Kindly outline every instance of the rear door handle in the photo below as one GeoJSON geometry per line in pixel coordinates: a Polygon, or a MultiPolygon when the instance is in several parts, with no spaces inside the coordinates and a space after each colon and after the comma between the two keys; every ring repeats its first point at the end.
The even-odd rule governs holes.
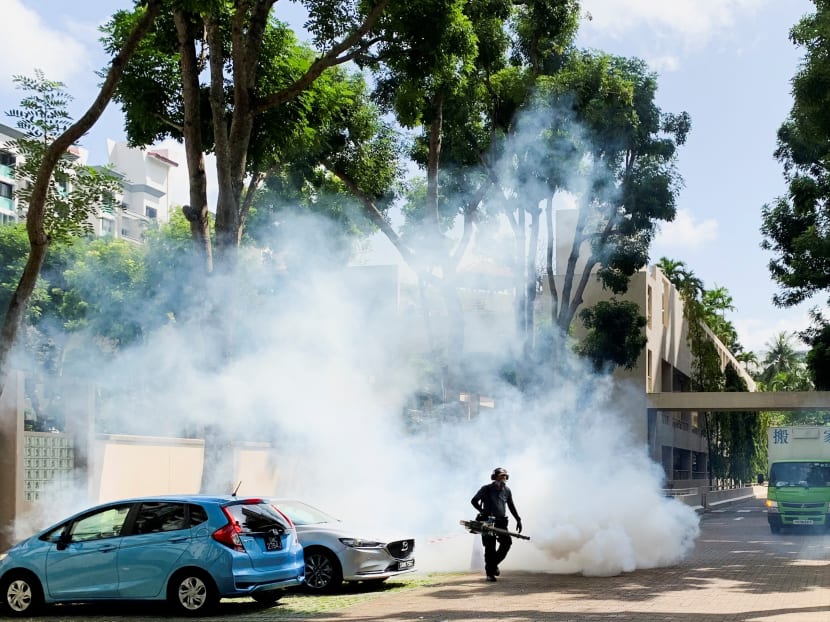
{"type": "Polygon", "coordinates": [[[179,543],[184,542],[188,540],[188,536],[179,536],[175,537],[171,537],[168,541],[171,543],[179,543]]]}
{"type": "Polygon", "coordinates": [[[99,553],[100,552],[110,552],[116,550],[117,547],[113,545],[104,545],[98,548],[99,553]]]}

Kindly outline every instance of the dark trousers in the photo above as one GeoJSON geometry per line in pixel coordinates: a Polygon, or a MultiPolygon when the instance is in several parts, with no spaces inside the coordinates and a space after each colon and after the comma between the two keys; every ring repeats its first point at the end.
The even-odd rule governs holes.
{"type": "MultiPolygon", "coordinates": [[[[503,534],[494,534],[486,532],[482,534],[482,542],[484,549],[485,573],[488,575],[494,575],[499,565],[505,558],[512,545],[512,539],[509,535],[503,534]]],[[[495,527],[507,530],[508,518],[495,519],[495,527]]]]}

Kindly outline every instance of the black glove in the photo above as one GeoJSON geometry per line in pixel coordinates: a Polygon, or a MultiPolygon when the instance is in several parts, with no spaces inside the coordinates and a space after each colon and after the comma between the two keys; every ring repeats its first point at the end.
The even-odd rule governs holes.
{"type": "Polygon", "coordinates": [[[521,519],[517,519],[516,529],[517,533],[521,533],[522,531],[522,523],[521,519]]]}

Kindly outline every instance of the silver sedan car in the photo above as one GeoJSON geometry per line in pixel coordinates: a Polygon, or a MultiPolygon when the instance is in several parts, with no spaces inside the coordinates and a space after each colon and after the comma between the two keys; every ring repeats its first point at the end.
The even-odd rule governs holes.
{"type": "Polygon", "coordinates": [[[336,518],[306,503],[291,499],[272,499],[272,503],[291,519],[295,526],[305,557],[305,590],[312,593],[326,593],[336,590],[343,582],[374,581],[380,582],[397,575],[415,570],[414,548],[416,543],[413,538],[386,540],[365,537],[364,533],[348,526],[336,518]]]}

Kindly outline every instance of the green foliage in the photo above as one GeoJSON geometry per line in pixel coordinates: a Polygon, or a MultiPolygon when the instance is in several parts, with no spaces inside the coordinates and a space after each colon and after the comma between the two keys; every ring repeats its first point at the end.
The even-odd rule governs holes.
{"type": "Polygon", "coordinates": [[[733,300],[731,295],[725,287],[716,287],[711,290],[705,289],[703,283],[683,262],[662,257],[657,263],[661,270],[678,291],[685,303],[690,300],[699,302],[702,319],[719,340],[737,357],[741,353],[742,347],[738,341],[737,332],[732,322],[725,318],[725,311],[734,311],[733,300]]]}
{"type": "Polygon", "coordinates": [[[813,314],[813,325],[801,336],[812,349],[807,353],[805,361],[811,380],[816,390],[830,391],[830,323],[817,312],[813,314]]]}
{"type": "Polygon", "coordinates": [[[114,347],[135,342],[142,334],[142,316],[148,313],[148,302],[145,296],[145,281],[144,250],[126,241],[113,239],[97,239],[88,243],[76,262],[63,274],[72,294],[65,297],[60,311],[68,331],[85,329],[114,347]]]}
{"type": "Polygon", "coordinates": [[[595,370],[600,371],[615,366],[633,369],[647,342],[643,329],[648,321],[639,312],[639,307],[635,302],[612,300],[598,302],[594,307],[585,309],[580,312],[580,317],[588,332],[585,338],[575,347],[575,351],[591,360],[595,370]]]}
{"type": "Polygon", "coordinates": [[[473,71],[477,48],[476,32],[471,19],[466,13],[467,3],[459,0],[423,0],[416,2],[398,3],[381,18],[380,28],[386,34],[379,44],[378,54],[384,63],[373,67],[376,74],[376,97],[384,110],[395,111],[399,124],[408,128],[431,123],[434,113],[434,98],[438,95],[446,96],[460,91],[467,76],[473,71]]]}
{"type": "MultiPolygon", "coordinates": [[[[553,75],[540,77],[534,101],[535,108],[545,119],[542,158],[528,158],[531,163],[541,162],[531,177],[542,177],[550,187],[569,191],[578,196],[580,213],[576,231],[577,239],[590,243],[592,255],[589,261],[598,265],[598,275],[603,285],[615,293],[623,293],[627,288],[628,278],[648,262],[648,248],[654,234],[656,222],[673,220],[676,208],[676,196],[682,181],[675,167],[677,145],[683,145],[689,126],[688,114],[669,115],[662,112],[655,103],[656,78],[643,61],[594,52],[579,51],[569,55],[560,71],[553,75]]],[[[567,329],[571,317],[569,313],[559,313],[561,328],[567,329]]]]}
{"type": "MultiPolygon", "coordinates": [[[[179,68],[179,51],[177,34],[171,15],[163,14],[156,19],[153,28],[142,40],[125,68],[113,99],[122,105],[127,137],[131,146],[146,146],[170,137],[181,141],[184,115],[179,68]]],[[[116,54],[140,17],[140,12],[117,11],[101,29],[103,34],[101,41],[106,52],[112,57],[116,54]]],[[[204,107],[208,109],[207,92],[203,91],[204,107]]]]}
{"type": "MultiPolygon", "coordinates": [[[[0,309],[4,315],[24,269],[29,249],[29,243],[24,222],[18,224],[0,226],[0,309]]],[[[31,298],[30,303],[27,309],[28,321],[36,320],[43,312],[43,307],[49,299],[47,287],[43,280],[39,279],[31,298]]]]}
{"type": "MultiPolygon", "coordinates": [[[[770,274],[781,288],[772,299],[775,304],[786,307],[798,304],[822,292],[830,292],[830,148],[830,122],[827,84],[830,80],[830,4],[826,0],[814,0],[816,12],[804,16],[791,30],[790,37],[793,43],[804,50],[804,58],[792,80],[793,105],[787,118],[778,130],[776,156],[783,167],[788,193],[763,207],[761,232],[763,236],[762,247],[774,254],[769,263],[770,274]]],[[[829,387],[826,325],[819,320],[802,337],[815,349],[808,354],[808,366],[816,386],[829,387]]],[[[778,378],[784,384],[793,385],[792,379],[778,378]]],[[[775,380],[774,375],[764,378],[767,384],[775,380]]]]}
{"type": "MultiPolygon", "coordinates": [[[[122,240],[107,238],[75,240],[72,244],[54,243],[45,262],[29,309],[25,342],[28,351],[47,353],[40,357],[43,366],[55,368],[62,356],[61,351],[73,335],[73,348],[89,356],[106,355],[142,340],[153,331],[190,313],[201,304],[203,293],[197,284],[181,276],[200,269],[194,253],[188,224],[179,210],[172,216],[169,225],[147,231],[147,245],[138,246],[122,240]]],[[[24,224],[0,227],[0,305],[15,287],[29,250],[24,224]]]]}
{"type": "Polygon", "coordinates": [[[792,391],[811,390],[811,386],[802,355],[797,352],[793,343],[793,335],[784,331],[777,334],[773,340],[766,343],[767,351],[761,363],[762,370],[758,378],[763,389],[769,391],[792,391]]]}
{"type": "MultiPolygon", "coordinates": [[[[55,137],[63,133],[72,122],[66,108],[71,99],[62,83],[46,79],[40,70],[36,70],[35,77],[14,76],[13,81],[18,89],[30,92],[20,103],[20,108],[9,112],[9,116],[17,120],[17,125],[26,136],[9,142],[5,147],[19,156],[15,170],[16,196],[25,213],[28,206],[37,173],[47,149],[55,137]]],[[[105,200],[121,190],[118,178],[108,170],[81,165],[77,160],[77,154],[66,153],[59,160],[51,176],[43,217],[44,230],[51,240],[64,240],[92,233],[91,219],[105,200]]]]}

